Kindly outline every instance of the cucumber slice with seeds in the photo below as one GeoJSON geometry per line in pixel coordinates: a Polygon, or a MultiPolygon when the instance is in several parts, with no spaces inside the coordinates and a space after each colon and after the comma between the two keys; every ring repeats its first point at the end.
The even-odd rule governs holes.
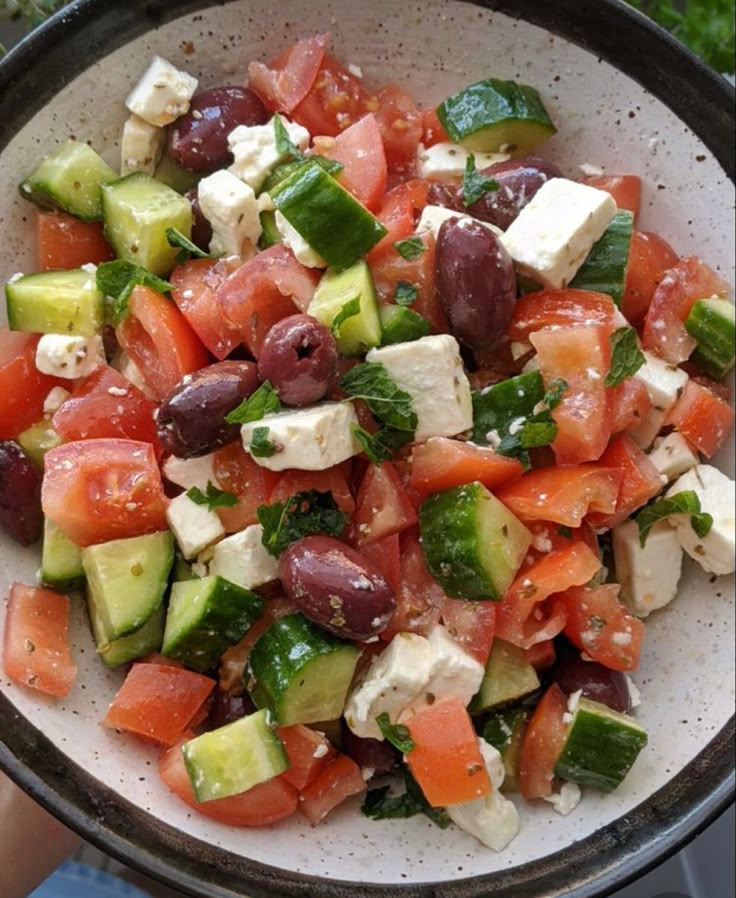
{"type": "Polygon", "coordinates": [[[736,355],[736,325],[734,305],[729,300],[709,298],[696,301],[685,323],[688,333],[697,341],[697,347],[691,357],[691,361],[698,365],[706,374],[718,380],[723,379],[733,368],[736,355]]]}
{"type": "Polygon", "coordinates": [[[470,703],[469,710],[473,713],[490,709],[517,700],[539,688],[540,682],[534,667],[529,663],[523,650],[499,638],[495,638],[486,666],[484,676],[478,691],[470,703]]]}
{"type": "Polygon", "coordinates": [[[49,271],[12,278],[5,286],[8,322],[11,329],[45,334],[49,333],[90,337],[101,331],[104,321],[104,297],[97,287],[94,274],[81,268],[64,271],[49,271]]]}
{"type": "Polygon", "coordinates": [[[375,288],[369,267],[364,260],[360,260],[346,270],[339,273],[328,270],[322,277],[306,312],[328,327],[332,327],[335,319],[350,301],[358,299],[358,310],[356,314],[343,320],[336,329],[335,339],[340,353],[347,356],[362,355],[369,349],[378,346],[381,340],[381,324],[379,319],[375,288]]]}

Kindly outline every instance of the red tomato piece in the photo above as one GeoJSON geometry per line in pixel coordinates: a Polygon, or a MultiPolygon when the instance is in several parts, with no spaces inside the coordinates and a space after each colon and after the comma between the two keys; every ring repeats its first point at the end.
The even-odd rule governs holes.
{"type": "Polygon", "coordinates": [[[595,588],[575,587],[560,595],[557,600],[567,609],[567,621],[564,632],[570,641],[594,660],[612,669],[620,671],[631,671],[637,669],[645,627],[643,622],[629,614],[618,598],[619,584],[605,584],[595,588]]]}
{"type": "Polygon", "coordinates": [[[400,184],[385,194],[376,215],[377,219],[387,228],[388,232],[367,254],[367,259],[369,263],[391,250],[393,244],[413,234],[415,229],[414,210],[410,193],[405,184],[400,184]]]}
{"type": "Polygon", "coordinates": [[[217,298],[217,291],[230,273],[221,262],[204,259],[193,259],[176,268],[168,279],[174,287],[171,294],[173,300],[205,347],[220,361],[230,354],[240,342],[240,335],[225,316],[217,298]]]}
{"type": "Polygon", "coordinates": [[[550,521],[570,527],[579,527],[587,514],[593,510],[607,514],[615,511],[621,476],[620,471],[591,464],[567,467],[548,467],[529,471],[520,479],[499,489],[495,494],[511,511],[523,520],[539,520],[550,521]]]}
{"type": "Polygon", "coordinates": [[[41,504],[45,515],[62,529],[77,546],[87,546],[115,539],[135,536],[167,529],[166,513],[166,499],[154,450],[150,444],[129,440],[107,438],[83,440],[64,444],[46,452],[41,504]]]}
{"type": "Polygon", "coordinates": [[[610,529],[623,521],[660,492],[663,486],[660,474],[648,457],[629,435],[621,434],[613,439],[601,457],[599,464],[605,468],[619,470],[621,474],[620,485],[614,513],[609,515],[593,512],[588,515],[587,522],[597,530],[610,529]]]}
{"type": "Polygon", "coordinates": [[[534,536],[523,565],[531,565],[551,552],[570,547],[573,543],[583,541],[594,553],[599,554],[598,538],[586,521],[578,528],[564,528],[553,522],[538,520],[524,522],[526,526],[534,536]]]}
{"type": "Polygon", "coordinates": [[[138,662],[132,666],[109,708],[102,723],[108,727],[122,729],[167,746],[173,745],[181,735],[190,725],[215,686],[214,680],[189,670],[164,665],[138,662]]]}
{"type": "Polygon", "coordinates": [[[655,233],[635,231],[632,236],[626,272],[624,295],[622,301],[622,312],[629,322],[637,327],[643,322],[655,291],[667,270],[676,265],[679,257],[667,242],[655,233]]]}
{"type": "Polygon", "coordinates": [[[729,285],[697,257],[688,257],[681,260],[664,274],[652,297],[644,324],[642,340],[645,349],[653,350],[669,363],[676,365],[686,360],[695,348],[695,340],[688,334],[684,323],[697,299],[727,295],[729,285]]]}
{"type": "Polygon", "coordinates": [[[301,724],[278,728],[278,734],[284,746],[290,765],[289,769],[280,776],[300,791],[316,779],[320,772],[336,753],[335,749],[324,735],[301,724]]]}
{"type": "Polygon", "coordinates": [[[186,374],[192,373],[207,365],[209,360],[208,354],[187,321],[175,305],[162,295],[146,287],[136,286],[129,299],[129,313],[117,327],[116,332],[119,343],[142,373],[147,385],[158,400],[163,400],[186,374]]]}
{"type": "Polygon", "coordinates": [[[629,377],[616,386],[608,388],[609,410],[611,421],[611,432],[615,434],[625,430],[633,429],[643,420],[652,408],[652,403],[645,385],[642,381],[633,377],[629,377]]]}
{"type": "Polygon", "coordinates": [[[487,662],[495,633],[497,603],[490,601],[471,601],[459,599],[446,598],[441,609],[441,619],[451,636],[462,646],[464,650],[483,665],[487,662]]]}
{"type": "Polygon", "coordinates": [[[0,440],[13,439],[42,418],[44,401],[50,390],[57,385],[68,387],[71,382],[43,374],[35,366],[35,355],[39,336],[21,332],[12,331],[0,326],[0,440]]]}
{"type": "Polygon", "coordinates": [[[520,790],[525,799],[542,798],[552,793],[555,765],[564,745],[567,729],[563,716],[567,711],[567,698],[557,684],[553,683],[537,705],[527,727],[522,744],[520,756],[520,790]]]}
{"type": "Polygon", "coordinates": [[[249,87],[258,95],[269,110],[290,113],[306,96],[314,83],[325,55],[325,49],[330,40],[330,34],[322,34],[312,37],[298,40],[295,45],[285,51],[269,66],[259,62],[251,62],[248,67],[249,87]]]}
{"type": "Polygon", "coordinates": [[[371,465],[367,470],[359,488],[353,526],[353,535],[357,546],[379,541],[390,535],[402,532],[417,523],[417,515],[396,471],[391,462],[385,462],[380,465],[371,465]]]}
{"type": "Polygon", "coordinates": [[[529,336],[537,351],[542,375],[546,386],[554,379],[563,379],[568,385],[559,404],[551,413],[559,429],[551,444],[558,464],[571,465],[597,460],[605,449],[611,434],[611,423],[604,380],[610,368],[611,352],[609,339],[613,325],[594,324],[544,329],[529,336]]]}
{"type": "Polygon", "coordinates": [[[526,659],[538,672],[546,670],[553,666],[556,660],[556,652],[554,638],[536,643],[524,651],[526,659]]]}
{"type": "Polygon", "coordinates": [[[430,147],[438,143],[449,142],[450,139],[442,124],[436,114],[435,108],[425,108],[422,112],[422,121],[423,131],[422,144],[426,147],[430,147]]]}
{"type": "Polygon", "coordinates": [[[242,694],[243,688],[243,676],[250,650],[262,633],[277,619],[298,610],[291,601],[282,596],[266,600],[263,614],[252,625],[240,641],[226,650],[222,657],[219,669],[219,686],[222,692],[238,694],[242,694]]]}
{"type": "Polygon", "coordinates": [[[379,99],[365,88],[361,80],[352,74],[334,57],[325,53],[317,75],[303,99],[293,111],[292,118],[308,130],[313,135],[336,136],[368,113],[376,113],[379,108],[379,99]]]}
{"type": "Polygon", "coordinates": [[[398,592],[400,585],[400,535],[396,533],[388,536],[379,541],[362,545],[360,549],[362,555],[376,566],[382,574],[393,591],[398,592]]]}
{"type": "Polygon", "coordinates": [[[397,607],[386,630],[380,634],[381,640],[388,641],[398,632],[415,632],[425,636],[440,619],[441,610],[448,597],[427,569],[422,549],[415,532],[411,530],[402,536],[401,542],[399,587],[396,595],[397,607]]]}
{"type": "Polygon", "coordinates": [[[734,422],[734,410],[730,403],[719,396],[706,386],[691,379],[687,383],[682,394],[667,415],[666,423],[673,425],[691,443],[703,454],[709,458],[716,454],[732,430],[734,422]]]}
{"type": "Polygon", "coordinates": [[[531,334],[546,327],[568,327],[585,324],[598,324],[613,328],[615,304],[609,296],[598,292],[572,289],[568,289],[561,291],[545,290],[525,295],[517,300],[507,332],[511,340],[524,340],[531,334]]]}
{"type": "Polygon", "coordinates": [[[290,497],[297,493],[313,489],[322,492],[331,492],[337,504],[343,512],[350,516],[355,512],[356,504],[347,482],[346,472],[349,468],[350,462],[339,464],[322,471],[287,470],[276,474],[277,478],[270,493],[269,504],[286,501],[290,497]]]}
{"type": "Polygon", "coordinates": [[[435,807],[471,801],[491,793],[492,787],[471,719],[461,698],[451,698],[429,705],[405,721],[415,748],[405,756],[409,768],[429,803],[435,807]]]}
{"type": "Polygon", "coordinates": [[[378,96],[379,107],[376,113],[382,136],[389,167],[395,168],[414,161],[423,133],[423,119],[411,96],[396,84],[390,84],[380,90],[378,96]]]}
{"type": "Polygon", "coordinates": [[[10,585],[3,638],[3,664],[8,677],[35,690],[54,696],[67,696],[77,675],[77,668],[72,659],[69,640],[70,601],[68,596],[47,589],[36,588],[15,582],[10,585]]]}
{"type": "Polygon", "coordinates": [[[257,785],[245,792],[224,798],[197,803],[186,768],[181,747],[186,742],[195,737],[195,733],[188,731],[169,748],[162,752],[159,762],[159,774],[166,785],[177,797],[199,813],[230,826],[250,827],[267,826],[290,816],[295,812],[298,801],[298,791],[280,776],[257,785]]]}
{"type": "Polygon", "coordinates": [[[581,179],[582,183],[609,193],[615,201],[619,209],[631,211],[635,220],[639,213],[641,198],[641,177],[634,175],[596,175],[594,176],[587,176],[581,179]]]}
{"type": "Polygon", "coordinates": [[[268,504],[273,489],[280,476],[257,464],[238,440],[215,451],[214,458],[214,472],[219,488],[238,497],[238,505],[218,508],[217,512],[227,533],[238,532],[247,526],[258,522],[257,509],[260,505],[268,504]]]}
{"type": "Polygon", "coordinates": [[[37,247],[39,271],[76,269],[87,263],[96,265],[114,259],[115,255],[103,235],[103,226],[101,222],[86,222],[65,213],[38,211],[37,216],[37,247]]]}
{"type": "Polygon", "coordinates": [[[375,211],[379,206],[386,189],[387,175],[386,156],[379,126],[375,116],[369,113],[332,140],[327,138],[322,141],[318,138],[315,145],[321,155],[341,163],[344,167],[336,176],[339,183],[371,211],[375,211]]]}
{"type": "Polygon", "coordinates": [[[467,483],[478,481],[492,491],[522,476],[524,469],[518,460],[496,454],[492,449],[461,441],[440,437],[435,437],[413,448],[410,484],[416,490],[425,494],[442,491],[467,483]]]}
{"type": "Polygon", "coordinates": [[[317,825],[336,807],[352,796],[362,794],[366,787],[360,768],[351,758],[343,754],[335,754],[319,772],[316,777],[300,792],[298,808],[312,825],[317,825]]]}

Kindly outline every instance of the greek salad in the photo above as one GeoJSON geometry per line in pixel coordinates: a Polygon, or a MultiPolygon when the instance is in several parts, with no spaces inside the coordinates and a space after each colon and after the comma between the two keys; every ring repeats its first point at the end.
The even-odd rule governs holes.
{"type": "Polygon", "coordinates": [[[370,85],[359,68],[338,61],[325,34],[299,40],[271,62],[251,61],[247,83],[198,91],[197,79],[156,55],[127,98],[118,167],[107,165],[92,141],[68,140],[39,161],[18,189],[35,208],[38,266],[5,284],[8,326],[0,329],[0,524],[20,544],[42,543],[38,584],[11,584],[1,660],[13,681],[56,697],[78,687],[69,630],[70,602],[85,601],[101,664],[121,670],[120,688],[101,723],[160,746],[160,776],[171,791],[198,812],[232,826],[266,826],[300,813],[316,825],[349,798],[374,820],[425,814],[441,828],[453,823],[496,851],[516,836],[522,802],[547,800],[562,814],[573,812],[583,788],[607,792],[620,787],[646,744],[634,681],[649,615],[676,599],[684,555],[715,577],[734,572],[734,482],[710,462],[733,428],[734,412],[725,378],[734,365],[734,309],[727,284],[702,259],[677,253],[662,236],[636,228],[642,185],[636,174],[568,171],[542,155],[557,126],[535,87],[490,76],[422,109],[400,85],[370,85]]]}

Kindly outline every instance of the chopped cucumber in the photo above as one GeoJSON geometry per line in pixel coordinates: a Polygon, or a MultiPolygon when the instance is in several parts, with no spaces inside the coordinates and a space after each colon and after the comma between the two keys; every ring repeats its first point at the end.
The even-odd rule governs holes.
{"type": "Polygon", "coordinates": [[[483,445],[489,444],[488,433],[495,433],[498,438],[502,438],[508,434],[511,423],[516,420],[523,419],[532,414],[535,407],[544,397],[545,391],[542,377],[539,371],[532,371],[508,379],[472,393],[474,427],[472,437],[473,442],[483,445]]]}
{"type": "Polygon", "coordinates": [[[185,764],[197,801],[207,801],[239,794],[288,770],[289,762],[281,740],[271,725],[268,712],[261,710],[186,742],[182,747],[185,764]]]}
{"type": "Polygon", "coordinates": [[[342,715],[348,690],[355,670],[359,653],[354,645],[336,638],[311,622],[299,612],[278,619],[259,637],[250,653],[246,675],[246,685],[256,705],[271,710],[281,725],[317,723],[338,718],[342,715]]]}
{"type": "Polygon", "coordinates": [[[423,317],[409,308],[396,305],[387,305],[379,307],[379,315],[382,331],[381,345],[388,345],[416,340],[428,335],[430,330],[428,321],[423,317]]]}
{"type": "Polygon", "coordinates": [[[529,663],[523,650],[496,637],[493,643],[479,690],[472,700],[469,709],[473,713],[490,709],[516,700],[539,688],[540,682],[534,667],[529,663]]]}
{"type": "Polygon", "coordinates": [[[152,652],[161,650],[165,620],[165,609],[162,604],[142,626],[128,635],[121,637],[110,642],[106,638],[103,624],[93,606],[89,606],[91,624],[97,645],[97,651],[104,664],[111,668],[145,656],[152,652]]]}
{"type": "Polygon", "coordinates": [[[263,613],[263,600],[254,593],[218,576],[173,583],[168,611],[162,651],[164,655],[181,660],[187,667],[203,673],[213,667],[226,649],[240,640],[258,617],[263,613]]]}
{"type": "Polygon", "coordinates": [[[42,584],[59,589],[68,589],[78,585],[84,578],[84,571],[82,566],[81,549],[74,544],[58,526],[46,518],[44,524],[42,548],[41,575],[42,584]]]}
{"type": "Polygon", "coordinates": [[[58,446],[63,442],[63,438],[56,432],[48,420],[43,420],[28,428],[18,435],[17,441],[25,453],[38,467],[43,468],[45,453],[58,446]]]}
{"type": "Polygon", "coordinates": [[[202,177],[196,173],[184,169],[175,163],[167,153],[164,153],[154,173],[154,178],[161,183],[166,185],[180,194],[184,194],[196,187],[202,177]]]}
{"type": "Polygon", "coordinates": [[[735,308],[733,304],[725,299],[710,298],[696,301],[691,310],[685,323],[687,331],[697,343],[697,347],[691,357],[691,361],[698,365],[706,374],[718,380],[723,379],[734,367],[736,349],[735,345],[736,339],[735,308]]]}
{"type": "Polygon", "coordinates": [[[368,349],[378,346],[381,341],[381,324],[379,319],[375,289],[369,267],[364,260],[360,260],[349,268],[339,273],[329,270],[323,275],[306,312],[334,330],[337,345],[341,354],[348,356],[365,354],[368,349]],[[348,304],[357,300],[356,313],[345,318],[335,327],[335,320],[348,304]]]}
{"type": "Polygon", "coordinates": [[[609,295],[620,308],[623,299],[631,239],[633,231],[633,212],[621,209],[616,214],[599,240],[594,244],[582,265],[569,285],[570,288],[593,291],[609,295]]]}
{"type": "Polygon", "coordinates": [[[529,710],[519,705],[496,712],[489,717],[484,726],[483,739],[498,750],[504,763],[505,773],[503,784],[504,791],[519,791],[519,772],[521,748],[530,714],[529,710]]]}
{"type": "Polygon", "coordinates": [[[94,274],[82,269],[43,272],[13,278],[5,286],[8,322],[11,329],[36,333],[70,334],[91,337],[102,329],[104,318],[104,297],[97,287],[94,274]]]}
{"type": "Polygon", "coordinates": [[[190,202],[170,187],[141,172],[136,172],[102,188],[103,215],[105,224],[105,236],[118,257],[141,266],[156,275],[164,276],[170,273],[175,266],[178,249],[169,245],[165,231],[173,227],[190,239],[192,224],[192,211],[190,202]]]}
{"type": "Polygon", "coordinates": [[[419,513],[422,546],[427,567],[449,596],[460,598],[500,600],[513,580],[531,544],[532,535],[514,515],[479,482],[473,482],[430,496],[421,507],[419,513]]]}
{"type": "Polygon", "coordinates": [[[172,573],[172,580],[176,583],[199,579],[192,569],[191,563],[187,562],[178,552],[176,553],[172,573]]]}
{"type": "Polygon", "coordinates": [[[619,713],[600,703],[581,697],[568,729],[565,743],[555,765],[555,775],[564,779],[608,791],[615,789],[623,780],[647,742],[647,734],[637,721],[627,715],[619,713]]]}
{"type": "Polygon", "coordinates": [[[260,250],[264,250],[279,243],[283,243],[283,237],[276,226],[275,215],[275,211],[269,210],[260,213],[260,220],[262,231],[258,245],[260,250]]]}
{"type": "Polygon", "coordinates": [[[45,209],[61,209],[85,221],[98,220],[102,217],[100,186],[117,180],[118,176],[114,170],[108,166],[94,150],[85,143],[74,141],[68,141],[47,157],[19,187],[21,195],[45,209]]]}
{"type": "Polygon", "coordinates": [[[496,79],[486,79],[463,89],[444,100],[435,111],[451,140],[477,152],[509,152],[521,155],[534,149],[557,131],[543,104],[539,94],[532,86],[496,79]]]}

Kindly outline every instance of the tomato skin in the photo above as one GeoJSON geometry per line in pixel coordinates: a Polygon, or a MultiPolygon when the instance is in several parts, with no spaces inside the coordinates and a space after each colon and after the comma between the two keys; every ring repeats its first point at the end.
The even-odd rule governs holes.
{"type": "Polygon", "coordinates": [[[11,331],[5,327],[0,327],[0,440],[13,439],[42,418],[44,401],[50,390],[57,386],[69,387],[70,381],[48,376],[38,371],[35,364],[36,349],[40,336],[21,332],[11,331]]]}
{"type": "Polygon", "coordinates": [[[555,765],[564,745],[567,728],[563,719],[567,709],[567,699],[558,685],[553,683],[537,705],[528,724],[521,747],[519,779],[521,792],[524,798],[529,799],[546,797],[552,793],[555,765]]]}
{"type": "Polygon", "coordinates": [[[369,112],[376,113],[379,105],[378,98],[367,90],[360,79],[353,75],[332,55],[325,53],[317,75],[305,96],[292,112],[292,119],[303,126],[313,135],[336,136],[369,112]]]}
{"type": "Polygon", "coordinates": [[[464,650],[480,663],[485,665],[489,657],[496,628],[496,619],[497,603],[490,601],[470,601],[458,599],[446,598],[441,608],[441,619],[451,636],[461,645],[464,650]]]}
{"type": "Polygon", "coordinates": [[[395,533],[379,541],[365,544],[360,547],[361,554],[376,566],[381,572],[394,593],[398,592],[400,585],[400,535],[395,533]]]}
{"type": "Polygon", "coordinates": [[[610,529],[623,521],[657,495],[662,490],[662,481],[658,470],[632,438],[625,434],[621,434],[612,440],[599,461],[600,465],[606,468],[619,470],[622,474],[614,512],[609,515],[593,512],[588,515],[587,522],[596,529],[610,529]]]}
{"type": "Polygon", "coordinates": [[[378,541],[407,529],[417,523],[417,515],[396,471],[391,462],[385,462],[380,465],[370,465],[363,478],[358,493],[352,533],[357,547],[378,541]]]}
{"type": "Polygon", "coordinates": [[[45,212],[39,210],[37,214],[37,235],[38,271],[79,269],[83,264],[93,264],[97,265],[115,258],[113,251],[103,236],[103,226],[101,222],[85,222],[65,213],[53,212],[45,212]]]}
{"type": "Polygon", "coordinates": [[[292,602],[284,597],[274,597],[266,600],[263,614],[252,625],[240,641],[226,650],[221,659],[219,670],[219,687],[222,692],[240,695],[243,691],[243,676],[250,650],[262,633],[277,619],[298,610],[292,602]]]}
{"type": "Polygon", "coordinates": [[[301,724],[278,728],[278,734],[284,746],[291,767],[280,776],[295,788],[300,791],[316,779],[320,772],[337,752],[324,735],[301,724]]]}
{"type": "Polygon", "coordinates": [[[8,677],[32,689],[54,696],[66,696],[72,688],[77,672],[70,650],[69,631],[70,597],[48,589],[32,587],[14,581],[10,586],[3,639],[3,666],[8,677]]]}
{"type": "Polygon", "coordinates": [[[655,291],[666,271],[676,265],[679,257],[667,242],[655,233],[634,231],[630,246],[625,282],[625,289],[621,308],[624,315],[631,324],[638,327],[643,322],[655,291]]]}
{"type": "MultiPolygon", "coordinates": [[[[682,394],[667,415],[666,423],[671,424],[706,457],[711,458],[721,447],[731,431],[734,423],[734,410],[730,403],[703,384],[689,379],[682,394]]],[[[717,389],[722,385],[714,384],[717,389]]]]}
{"type": "Polygon", "coordinates": [[[478,480],[491,491],[522,476],[524,469],[518,460],[498,455],[491,449],[466,442],[440,437],[435,437],[413,448],[410,482],[412,488],[426,495],[478,480]]]}
{"type": "Polygon", "coordinates": [[[192,259],[174,270],[169,278],[170,283],[174,286],[171,296],[191,327],[208,351],[220,361],[230,354],[240,342],[240,335],[225,316],[217,298],[217,291],[229,274],[221,262],[204,259],[192,259]]]}
{"type": "Polygon", "coordinates": [[[428,204],[429,191],[433,182],[425,179],[415,178],[396,185],[385,194],[376,215],[379,221],[387,228],[388,232],[369,252],[366,257],[369,263],[380,258],[392,248],[393,244],[413,234],[415,230],[415,218],[428,204]]]}
{"type": "Polygon", "coordinates": [[[411,96],[396,84],[389,84],[380,90],[378,96],[379,107],[376,113],[384,144],[387,162],[390,168],[398,168],[414,161],[423,132],[422,113],[418,110],[411,96]]]}
{"type": "Polygon", "coordinates": [[[645,385],[642,381],[634,377],[629,377],[616,386],[608,388],[609,409],[611,421],[611,433],[616,434],[626,430],[633,429],[646,417],[652,407],[652,403],[645,385]]]}
{"type": "Polygon", "coordinates": [[[250,525],[258,522],[257,509],[260,505],[269,504],[271,493],[280,476],[257,464],[239,440],[215,451],[213,465],[218,487],[223,490],[234,494],[238,499],[238,505],[218,508],[217,513],[227,533],[237,532],[250,525]]]}
{"type": "Polygon", "coordinates": [[[325,140],[322,145],[319,140],[314,144],[321,155],[341,163],[345,167],[335,176],[339,183],[371,211],[378,209],[386,189],[388,171],[384,147],[378,122],[373,114],[369,113],[334,138],[334,142],[325,140]]]}
{"type": "Polygon", "coordinates": [[[336,754],[324,765],[315,778],[300,792],[298,808],[312,825],[317,825],[336,807],[351,796],[362,794],[367,789],[359,766],[345,754],[336,754]]]}
{"type": "Polygon", "coordinates": [[[386,629],[380,635],[381,641],[389,641],[397,632],[414,632],[426,636],[440,618],[441,610],[448,598],[442,589],[428,571],[416,531],[413,529],[402,535],[401,542],[399,587],[396,594],[397,607],[386,629]]]}
{"type": "Polygon", "coordinates": [[[168,529],[165,513],[167,503],[154,450],[150,444],[130,440],[106,438],[77,441],[63,444],[47,452],[44,461],[44,476],[42,488],[42,506],[45,515],[62,529],[76,545],[83,547],[116,539],[140,535],[168,529]]]}
{"type": "Polygon", "coordinates": [[[304,98],[310,90],[320,69],[330,38],[330,34],[321,34],[313,37],[299,40],[290,48],[285,51],[269,66],[259,62],[251,62],[248,67],[249,87],[258,95],[269,110],[290,113],[304,98]]]}
{"type": "Polygon", "coordinates": [[[356,504],[347,482],[346,472],[349,468],[350,462],[342,463],[322,471],[303,471],[295,469],[277,473],[275,482],[270,492],[268,504],[283,502],[297,493],[313,489],[323,492],[331,492],[339,508],[349,516],[355,512],[356,504]]]}
{"type": "Polygon", "coordinates": [[[641,200],[641,177],[634,175],[595,175],[585,177],[581,179],[584,184],[604,191],[610,194],[616,202],[618,208],[631,211],[636,219],[639,213],[641,200]]]}
{"type": "Polygon", "coordinates": [[[543,290],[520,297],[515,304],[511,320],[506,332],[511,340],[524,340],[531,334],[546,327],[566,327],[585,324],[599,324],[613,328],[615,304],[609,296],[598,292],[574,289],[566,289],[561,291],[543,290]]]}
{"type": "Polygon", "coordinates": [[[422,125],[423,129],[422,144],[426,147],[430,147],[438,143],[449,142],[450,139],[442,124],[436,114],[435,108],[425,108],[422,112],[422,125]]]}

